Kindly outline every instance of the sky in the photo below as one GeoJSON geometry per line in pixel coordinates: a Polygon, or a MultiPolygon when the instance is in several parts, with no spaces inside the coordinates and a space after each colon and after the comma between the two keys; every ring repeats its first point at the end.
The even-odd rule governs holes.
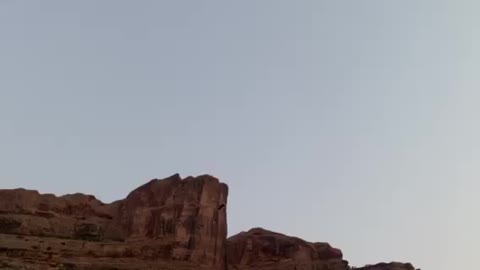
{"type": "Polygon", "coordinates": [[[480,173],[480,75],[480,5],[478,1],[446,0],[350,0],[176,1],[59,1],[24,1],[2,0],[0,9],[0,188],[22,187],[57,194],[80,192],[93,194],[107,203],[125,197],[128,192],[152,178],[163,178],[176,173],[184,176],[210,174],[230,185],[228,212],[229,235],[257,226],[314,241],[324,241],[342,249],[346,259],[356,266],[384,261],[409,261],[419,268],[442,270],[475,268],[479,241],[480,173]]]}

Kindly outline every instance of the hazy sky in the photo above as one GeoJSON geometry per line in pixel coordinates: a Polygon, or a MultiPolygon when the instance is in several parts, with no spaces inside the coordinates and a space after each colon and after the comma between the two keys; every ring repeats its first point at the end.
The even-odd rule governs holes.
{"type": "Polygon", "coordinates": [[[476,1],[443,0],[258,1],[26,1],[2,0],[0,6],[0,188],[22,187],[59,194],[81,192],[93,194],[106,202],[122,198],[132,189],[155,177],[162,178],[178,172],[183,176],[210,173],[228,183],[231,189],[229,201],[229,234],[259,226],[316,241],[327,241],[341,249],[352,265],[394,260],[411,262],[425,270],[473,269],[478,266],[480,187],[480,50],[480,4],[476,1]]]}

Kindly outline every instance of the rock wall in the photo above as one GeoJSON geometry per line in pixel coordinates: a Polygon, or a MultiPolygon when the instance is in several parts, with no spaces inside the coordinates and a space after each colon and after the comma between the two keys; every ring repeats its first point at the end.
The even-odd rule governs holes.
{"type": "Polygon", "coordinates": [[[258,269],[271,270],[348,270],[348,262],[344,261],[342,252],[338,249],[332,247],[327,243],[310,243],[298,238],[292,237],[258,228],[249,231],[241,233],[231,237],[227,240],[228,270],[254,270],[258,269]]]}
{"type": "Polygon", "coordinates": [[[153,180],[131,192],[125,199],[107,205],[89,195],[77,194],[59,197],[22,189],[12,190],[0,190],[0,269],[60,269],[194,269],[225,270],[225,245],[227,233],[226,210],[228,187],[211,176],[188,177],[182,180],[178,174],[162,180],[153,180]]]}
{"type": "MultiPolygon", "coordinates": [[[[332,248],[328,243],[312,243],[296,238],[258,228],[232,236],[227,240],[227,220],[226,211],[228,187],[217,179],[207,175],[182,179],[178,174],[162,180],[154,179],[133,191],[124,199],[108,204],[103,203],[91,195],[75,194],[58,197],[24,189],[0,190],[0,269],[61,270],[129,270],[138,269],[175,270],[351,270],[340,249],[332,248]]],[[[355,270],[415,270],[411,264],[393,263],[382,263],[359,268],[355,270]]]]}

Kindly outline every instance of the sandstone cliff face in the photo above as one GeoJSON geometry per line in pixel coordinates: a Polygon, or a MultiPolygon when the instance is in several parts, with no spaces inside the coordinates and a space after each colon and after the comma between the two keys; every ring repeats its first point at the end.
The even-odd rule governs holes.
{"type": "MultiPolygon", "coordinates": [[[[129,270],[138,269],[175,270],[351,270],[344,258],[342,252],[326,243],[312,243],[296,238],[258,228],[235,235],[227,240],[227,229],[226,210],[228,187],[212,176],[188,177],[182,180],[178,174],[162,180],[155,179],[134,190],[124,199],[106,205],[91,195],[75,194],[58,197],[24,189],[10,190],[0,190],[0,269],[61,270],[129,270]]],[[[391,263],[361,267],[355,270],[415,270],[411,264],[391,263]]]]}
{"type": "Polygon", "coordinates": [[[348,263],[344,261],[342,252],[326,243],[310,243],[298,238],[292,237],[258,228],[243,232],[228,239],[227,244],[227,253],[228,269],[233,270],[252,270],[256,269],[275,270],[344,270],[348,269],[348,263]]]}
{"type": "Polygon", "coordinates": [[[225,270],[225,245],[227,232],[226,209],[228,187],[211,176],[190,177],[182,180],[177,174],[163,180],[153,180],[130,193],[126,199],[109,204],[104,204],[90,195],[76,194],[59,197],[21,189],[13,190],[0,190],[0,269],[151,269],[211,269],[225,270]]]}

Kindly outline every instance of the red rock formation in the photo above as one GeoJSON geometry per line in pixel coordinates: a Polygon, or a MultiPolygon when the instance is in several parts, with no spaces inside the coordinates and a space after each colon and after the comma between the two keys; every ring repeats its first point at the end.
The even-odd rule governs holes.
{"type": "Polygon", "coordinates": [[[164,180],[153,180],[133,191],[123,200],[108,204],[104,204],[92,196],[77,194],[59,197],[49,194],[42,195],[37,192],[20,189],[14,190],[0,190],[0,270],[3,266],[9,269],[178,269],[225,269],[225,242],[227,233],[226,210],[228,187],[211,176],[189,177],[182,180],[177,174],[164,180]]]}
{"type": "MultiPolygon", "coordinates": [[[[178,174],[162,180],[155,179],[131,192],[126,198],[106,205],[91,195],[76,194],[57,197],[51,194],[42,194],[24,189],[10,190],[0,190],[0,269],[63,270],[125,270],[142,269],[177,270],[349,270],[348,263],[344,261],[342,252],[326,243],[310,243],[300,239],[260,229],[253,229],[226,239],[227,233],[226,208],[228,187],[212,176],[188,177],[182,180],[178,174]]],[[[410,264],[391,263],[363,267],[356,270],[415,270],[410,264]]]]}
{"type": "Polygon", "coordinates": [[[344,261],[342,252],[338,249],[332,247],[327,243],[310,243],[298,238],[292,237],[258,228],[249,231],[241,233],[231,237],[227,241],[227,260],[229,270],[254,270],[258,269],[271,270],[344,270],[348,269],[348,263],[344,261]]]}
{"type": "Polygon", "coordinates": [[[415,270],[415,268],[409,263],[403,263],[394,262],[390,263],[381,263],[374,265],[370,265],[363,267],[359,268],[355,268],[355,270],[415,270]]]}

